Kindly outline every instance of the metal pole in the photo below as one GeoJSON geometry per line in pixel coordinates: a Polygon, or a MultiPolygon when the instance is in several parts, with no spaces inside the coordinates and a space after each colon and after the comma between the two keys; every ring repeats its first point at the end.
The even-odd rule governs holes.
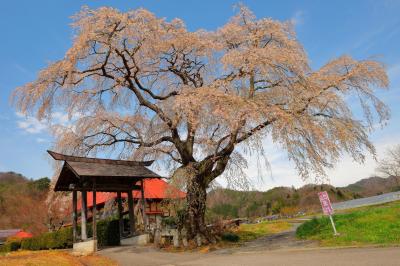
{"type": "Polygon", "coordinates": [[[329,215],[330,220],[333,228],[334,234],[336,236],[339,234],[337,233],[335,225],[333,220],[332,215],[329,215]]]}

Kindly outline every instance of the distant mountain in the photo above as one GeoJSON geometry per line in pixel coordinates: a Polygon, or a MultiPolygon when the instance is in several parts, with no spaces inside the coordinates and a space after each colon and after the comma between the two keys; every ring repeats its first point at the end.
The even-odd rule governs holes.
{"type": "Polygon", "coordinates": [[[375,176],[369,178],[363,179],[353,184],[351,184],[343,188],[348,190],[359,194],[364,197],[369,196],[396,191],[400,190],[400,177],[390,176],[392,177],[384,178],[375,176]]]}
{"type": "Polygon", "coordinates": [[[22,175],[14,172],[0,172],[0,184],[20,183],[23,183],[28,181],[28,179],[22,175]]]}
{"type": "Polygon", "coordinates": [[[284,214],[289,215],[294,214],[300,211],[306,211],[311,212],[320,209],[319,201],[317,193],[321,191],[327,191],[332,202],[336,202],[371,196],[400,190],[400,177],[390,177],[386,178],[376,177],[370,177],[344,187],[336,187],[325,184],[320,185],[314,184],[309,184],[297,189],[293,187],[276,187],[265,192],[255,191],[238,191],[220,188],[214,190],[209,193],[207,202],[208,208],[208,219],[215,220],[222,218],[249,217],[263,216],[273,214],[284,214]]]}

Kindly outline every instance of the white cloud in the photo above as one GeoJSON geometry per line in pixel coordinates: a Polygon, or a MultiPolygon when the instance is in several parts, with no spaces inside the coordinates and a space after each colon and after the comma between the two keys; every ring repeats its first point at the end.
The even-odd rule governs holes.
{"type": "Polygon", "coordinates": [[[43,138],[36,138],[36,140],[39,144],[40,143],[48,142],[48,140],[43,138]]]}
{"type": "MultiPolygon", "coordinates": [[[[357,181],[361,179],[366,178],[377,175],[376,171],[377,163],[371,155],[367,155],[366,159],[363,165],[355,162],[348,156],[344,156],[340,162],[335,169],[328,171],[329,176],[332,184],[336,186],[345,186],[349,184],[357,181]]],[[[378,161],[383,159],[385,155],[387,149],[394,146],[394,145],[399,144],[397,140],[399,136],[391,136],[387,138],[382,138],[375,143],[377,154],[377,159],[378,161]]]]}
{"type": "Polygon", "coordinates": [[[352,47],[352,50],[357,50],[359,54],[360,52],[365,53],[373,47],[379,43],[388,43],[397,35],[399,30],[399,26],[397,21],[393,21],[389,22],[381,21],[377,26],[370,28],[366,31],[362,33],[352,47]]]}
{"type": "Polygon", "coordinates": [[[0,114],[0,120],[9,120],[9,117],[5,115],[0,114]]]}
{"type": "MultiPolygon", "coordinates": [[[[17,118],[18,116],[17,126],[21,129],[28,133],[33,134],[37,134],[44,133],[48,131],[49,131],[49,124],[45,121],[43,120],[41,121],[36,118],[32,116],[28,116],[18,112],[16,114],[17,118]]],[[[54,112],[52,115],[52,123],[55,124],[63,126],[71,126],[72,121],[77,119],[81,117],[80,115],[76,114],[74,114],[70,120],[67,114],[60,112],[54,112]]]]}
{"type": "Polygon", "coordinates": [[[31,116],[26,116],[21,113],[16,113],[17,117],[21,120],[17,121],[17,123],[18,127],[28,133],[33,134],[38,134],[43,132],[48,128],[46,124],[42,121],[40,121],[36,118],[31,116]]]}
{"type": "Polygon", "coordinates": [[[387,73],[390,79],[391,84],[392,83],[395,83],[399,81],[400,81],[400,63],[396,63],[398,64],[393,65],[388,68],[387,73]]]}
{"type": "MultiPolygon", "coordinates": [[[[271,137],[269,137],[263,141],[263,149],[268,161],[269,167],[265,166],[262,157],[258,163],[257,160],[257,155],[252,155],[246,156],[248,163],[248,168],[244,170],[250,181],[252,189],[261,190],[266,190],[278,186],[291,186],[293,185],[297,187],[304,185],[304,183],[296,172],[294,163],[288,160],[287,156],[285,151],[277,145],[273,143],[271,137]]],[[[227,186],[226,180],[222,177],[221,177],[216,180],[221,186],[227,186]]]]}
{"type": "MultiPolygon", "coordinates": [[[[269,138],[264,141],[264,146],[270,165],[270,169],[265,169],[265,167],[261,170],[262,176],[262,180],[258,176],[258,168],[255,156],[248,156],[249,167],[245,171],[249,178],[253,189],[264,191],[278,186],[292,186],[299,187],[309,183],[316,183],[317,181],[313,178],[303,181],[298,174],[296,169],[294,163],[288,160],[285,150],[272,143],[271,139],[269,138]]],[[[336,187],[345,186],[361,179],[376,175],[375,171],[377,163],[372,157],[372,155],[367,154],[365,163],[361,164],[354,162],[350,156],[346,155],[341,158],[335,168],[327,170],[328,180],[321,180],[325,183],[329,183],[336,187]]],[[[374,142],[377,152],[377,160],[382,159],[385,153],[386,149],[398,143],[399,135],[389,134],[380,138],[374,142]]],[[[226,180],[222,177],[218,177],[217,182],[223,186],[227,186],[226,180]]]]}
{"type": "Polygon", "coordinates": [[[22,73],[30,77],[34,77],[35,76],[33,72],[21,65],[17,63],[14,64],[14,68],[15,68],[22,73]]]}
{"type": "Polygon", "coordinates": [[[64,114],[60,112],[55,112],[52,116],[52,117],[56,123],[64,126],[68,124],[70,121],[67,114],[64,114]]]}
{"type": "Polygon", "coordinates": [[[303,24],[304,22],[304,11],[300,10],[297,10],[291,18],[290,21],[291,21],[293,25],[298,26],[303,24]]]}
{"type": "Polygon", "coordinates": [[[6,170],[6,169],[1,163],[0,165],[0,172],[5,172],[6,170]]]}

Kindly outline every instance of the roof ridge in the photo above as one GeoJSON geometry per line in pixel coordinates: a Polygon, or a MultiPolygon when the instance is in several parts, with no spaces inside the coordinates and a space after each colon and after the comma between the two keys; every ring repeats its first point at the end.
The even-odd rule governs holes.
{"type": "Polygon", "coordinates": [[[126,160],[104,159],[98,158],[84,157],[76,156],[61,154],[53,151],[47,150],[48,153],[56,160],[60,160],[74,162],[98,163],[105,164],[117,165],[138,166],[150,166],[154,161],[155,160],[147,161],[132,161],[126,160]]]}

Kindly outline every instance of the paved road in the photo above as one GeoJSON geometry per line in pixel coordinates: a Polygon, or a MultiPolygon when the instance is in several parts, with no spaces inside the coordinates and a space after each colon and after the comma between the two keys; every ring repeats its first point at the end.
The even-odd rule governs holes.
{"type": "Polygon", "coordinates": [[[354,208],[365,206],[369,206],[374,205],[381,204],[389,202],[396,201],[400,200],[400,191],[395,192],[387,193],[375,196],[357,199],[342,202],[334,203],[332,205],[335,210],[349,209],[354,208]]]}
{"type": "Polygon", "coordinates": [[[270,250],[250,252],[240,252],[229,254],[216,254],[212,252],[207,254],[194,253],[168,253],[149,248],[117,247],[101,251],[100,254],[107,256],[119,262],[120,265],[147,266],[174,266],[206,266],[241,266],[250,265],[254,266],[263,265],[282,265],[311,266],[315,265],[338,266],[358,265],[367,266],[386,265],[384,266],[400,265],[400,248],[358,248],[336,249],[288,249],[270,250]]]}
{"type": "Polygon", "coordinates": [[[216,266],[235,266],[280,265],[313,266],[313,265],[324,266],[371,265],[400,266],[400,248],[345,248],[347,249],[320,248],[314,241],[299,240],[295,238],[295,230],[299,224],[294,224],[292,228],[285,232],[263,237],[246,243],[242,246],[237,248],[222,249],[205,254],[194,252],[168,253],[152,247],[134,247],[130,246],[110,248],[100,251],[100,254],[111,258],[117,261],[120,265],[125,266],[137,265],[144,266],[201,266],[205,265],[216,266]]]}

